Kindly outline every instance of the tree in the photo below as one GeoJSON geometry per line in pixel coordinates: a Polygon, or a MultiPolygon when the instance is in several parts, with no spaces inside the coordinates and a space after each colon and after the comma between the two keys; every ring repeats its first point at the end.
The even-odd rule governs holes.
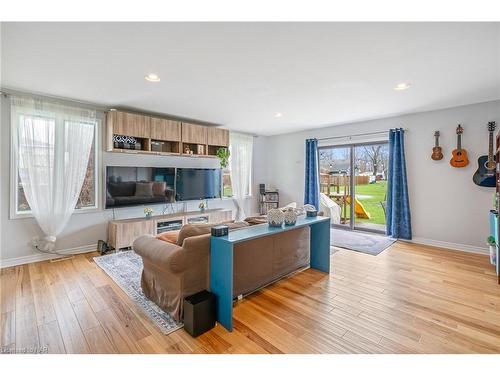
{"type": "Polygon", "coordinates": [[[373,168],[372,172],[373,176],[376,176],[379,168],[379,165],[385,163],[382,163],[382,149],[386,145],[373,145],[371,146],[363,146],[364,151],[366,156],[368,157],[368,161],[370,162],[373,168]]]}

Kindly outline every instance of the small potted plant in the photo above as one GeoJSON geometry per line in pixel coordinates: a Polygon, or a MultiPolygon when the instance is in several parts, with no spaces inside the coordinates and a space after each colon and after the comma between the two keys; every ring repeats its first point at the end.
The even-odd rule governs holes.
{"type": "Polygon", "coordinates": [[[489,246],[490,262],[491,264],[496,265],[496,244],[494,236],[490,236],[487,238],[487,242],[489,246]]]}
{"type": "Polygon", "coordinates": [[[204,212],[207,207],[207,203],[205,201],[201,201],[198,207],[199,207],[200,211],[203,212],[204,212]]]}
{"type": "Polygon", "coordinates": [[[152,217],[153,209],[149,207],[145,207],[144,210],[145,217],[149,219],[150,218],[152,217]]]}
{"type": "Polygon", "coordinates": [[[219,159],[220,161],[220,165],[222,169],[227,168],[228,164],[228,160],[230,156],[230,152],[228,148],[220,147],[222,148],[218,148],[217,151],[216,155],[219,159]]]}

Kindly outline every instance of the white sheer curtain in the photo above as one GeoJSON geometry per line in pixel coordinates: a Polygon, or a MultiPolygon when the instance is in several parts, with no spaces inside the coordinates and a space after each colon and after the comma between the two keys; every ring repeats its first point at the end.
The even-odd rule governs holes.
{"type": "Polygon", "coordinates": [[[34,242],[41,251],[53,251],[57,237],[66,226],[75,208],[85,176],[96,127],[96,111],[61,104],[53,101],[23,97],[12,97],[11,110],[15,150],[18,161],[19,178],[32,213],[45,235],[43,239],[35,239],[34,242]]]}
{"type": "Polygon", "coordinates": [[[252,158],[253,148],[253,136],[244,134],[231,132],[230,135],[230,168],[233,199],[237,209],[236,220],[240,221],[246,218],[244,207],[245,197],[251,193],[252,158]]]}

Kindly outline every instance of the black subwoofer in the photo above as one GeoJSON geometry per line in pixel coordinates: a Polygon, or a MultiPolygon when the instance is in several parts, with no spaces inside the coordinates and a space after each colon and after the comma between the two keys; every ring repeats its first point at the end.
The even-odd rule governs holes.
{"type": "Polygon", "coordinates": [[[216,302],[215,295],[205,290],[185,298],[184,301],[184,328],[191,336],[196,337],[210,330],[215,326],[216,318],[216,302]]]}

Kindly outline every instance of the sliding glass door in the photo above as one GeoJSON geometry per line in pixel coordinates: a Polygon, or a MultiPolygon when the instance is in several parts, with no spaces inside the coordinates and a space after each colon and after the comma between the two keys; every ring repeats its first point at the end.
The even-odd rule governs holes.
{"type": "Polygon", "coordinates": [[[354,146],[354,153],[355,157],[354,161],[356,174],[355,179],[354,193],[355,204],[354,227],[357,229],[371,230],[385,232],[386,217],[385,213],[388,163],[389,148],[387,143],[377,143],[375,144],[358,145],[354,146]]]}
{"type": "MultiPolygon", "coordinates": [[[[350,179],[352,160],[351,161],[352,152],[351,147],[346,147],[342,146],[338,147],[320,148],[319,152],[320,168],[320,192],[330,199],[340,207],[340,220],[331,220],[334,224],[347,227],[351,227],[350,219],[351,215],[350,206],[348,202],[351,189],[350,179]]],[[[323,195],[321,201],[326,201],[323,195]]]]}
{"type": "MultiPolygon", "coordinates": [[[[329,205],[340,214],[340,218],[334,220],[332,215],[332,223],[343,228],[379,232],[385,232],[385,214],[387,179],[388,157],[388,142],[383,142],[326,147],[319,148],[320,164],[320,182],[323,204],[323,210],[329,205]]],[[[332,208],[328,209],[332,213],[332,208]]]]}

